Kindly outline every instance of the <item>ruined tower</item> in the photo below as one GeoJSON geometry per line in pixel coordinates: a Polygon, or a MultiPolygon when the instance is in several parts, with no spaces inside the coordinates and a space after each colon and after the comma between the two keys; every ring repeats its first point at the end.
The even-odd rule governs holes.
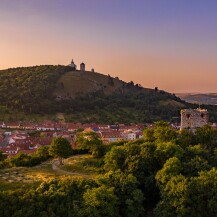
{"type": "Polygon", "coordinates": [[[207,110],[206,109],[202,109],[198,108],[199,109],[182,109],[181,112],[181,130],[184,129],[188,129],[195,130],[195,129],[203,126],[208,124],[209,122],[209,114],[207,110]]]}

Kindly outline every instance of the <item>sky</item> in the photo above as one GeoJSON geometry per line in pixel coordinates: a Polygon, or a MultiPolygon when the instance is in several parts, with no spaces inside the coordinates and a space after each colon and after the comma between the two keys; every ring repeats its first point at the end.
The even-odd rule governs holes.
{"type": "Polygon", "coordinates": [[[217,91],[217,0],[211,0],[0,0],[0,69],[15,67],[51,64],[59,64],[68,65],[73,57],[76,64],[85,63],[88,71],[93,68],[98,72],[120,78],[125,81],[133,81],[151,89],[155,87],[174,93],[204,92],[209,93],[217,91]]]}

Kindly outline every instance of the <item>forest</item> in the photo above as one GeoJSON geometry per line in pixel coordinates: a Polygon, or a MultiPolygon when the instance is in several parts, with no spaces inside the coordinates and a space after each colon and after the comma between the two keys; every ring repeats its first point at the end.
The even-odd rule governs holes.
{"type": "MultiPolygon", "coordinates": [[[[217,168],[217,130],[209,126],[205,126],[197,129],[195,134],[188,130],[178,131],[174,130],[170,125],[163,121],[155,122],[154,128],[144,128],[144,138],[133,141],[121,141],[104,145],[97,135],[92,132],[80,132],[77,136],[76,142],[79,149],[71,151],[70,155],[75,155],[84,151],[88,151],[99,163],[101,169],[98,175],[92,178],[76,177],[67,177],[57,178],[47,181],[36,183],[30,187],[10,190],[0,191],[0,217],[31,217],[35,216],[40,217],[68,217],[66,216],[85,217],[89,216],[96,217],[106,216],[117,217],[172,217],[176,216],[183,217],[204,217],[217,216],[217,168]]],[[[58,151],[57,143],[62,143],[61,138],[56,138],[52,143],[49,150],[40,150],[36,155],[42,159],[47,160],[48,155],[55,157],[60,157],[67,158],[68,156],[63,153],[69,153],[67,144],[63,140],[65,152],[58,151]]],[[[28,161],[25,157],[18,156],[11,163],[11,160],[1,158],[2,165],[9,166],[16,166],[15,162],[19,162],[23,160],[28,161]]]]}

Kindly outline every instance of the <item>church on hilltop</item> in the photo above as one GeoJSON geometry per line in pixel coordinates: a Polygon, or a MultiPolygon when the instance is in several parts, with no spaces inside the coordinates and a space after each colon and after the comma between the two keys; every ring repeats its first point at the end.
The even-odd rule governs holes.
{"type": "MultiPolygon", "coordinates": [[[[77,65],[74,63],[73,58],[71,62],[68,66],[69,66],[73,69],[72,70],[76,71],[77,69],[77,65]]],[[[86,72],[84,71],[86,71],[85,68],[85,64],[82,62],[80,65],[80,71],[86,72]]],[[[94,72],[94,69],[91,70],[94,72]]]]}
{"type": "Polygon", "coordinates": [[[72,67],[73,70],[76,70],[77,68],[77,66],[74,62],[72,58],[71,64],[70,62],[69,66],[72,67]]]}

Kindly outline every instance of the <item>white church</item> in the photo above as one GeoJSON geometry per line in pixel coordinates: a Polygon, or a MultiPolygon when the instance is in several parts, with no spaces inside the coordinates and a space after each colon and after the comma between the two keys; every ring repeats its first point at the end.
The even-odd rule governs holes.
{"type": "MultiPolygon", "coordinates": [[[[71,62],[68,66],[72,67],[72,70],[77,70],[77,65],[74,63],[73,58],[71,62]]],[[[85,64],[82,62],[80,65],[80,71],[86,71],[85,68],[85,64]]],[[[90,70],[93,72],[94,72],[94,69],[90,70]]]]}

